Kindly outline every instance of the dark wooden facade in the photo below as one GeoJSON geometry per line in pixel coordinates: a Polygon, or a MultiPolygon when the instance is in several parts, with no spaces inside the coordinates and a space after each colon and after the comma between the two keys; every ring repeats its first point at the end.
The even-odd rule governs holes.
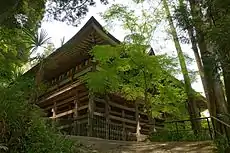
{"type": "MultiPolygon", "coordinates": [[[[147,135],[152,130],[160,127],[160,120],[149,118],[147,114],[144,113],[142,104],[138,102],[131,102],[127,101],[118,95],[99,96],[89,92],[85,85],[80,81],[79,77],[90,71],[94,71],[98,69],[97,65],[91,61],[89,53],[90,49],[95,45],[115,45],[120,43],[117,39],[103,29],[103,27],[92,17],[83,27],[78,33],[65,44],[45,59],[42,71],[42,81],[48,85],[48,89],[39,97],[38,105],[45,111],[48,117],[55,121],[60,123],[60,129],[70,134],[99,137],[108,139],[129,140],[136,140],[136,136],[142,135],[147,135]]],[[[39,74],[40,63],[29,71],[27,73],[39,74]]]]}
{"type": "MultiPolygon", "coordinates": [[[[142,134],[147,135],[153,125],[149,122],[149,117],[143,111],[143,105],[137,102],[131,102],[127,101],[120,96],[116,95],[99,96],[89,92],[85,85],[78,78],[90,71],[94,71],[98,69],[95,63],[93,63],[88,52],[95,45],[105,44],[110,45],[115,45],[120,43],[117,39],[104,30],[102,26],[92,17],[78,33],[63,46],[56,51],[47,58],[43,67],[42,77],[42,81],[48,85],[48,89],[39,98],[38,105],[45,111],[48,117],[55,121],[60,123],[60,129],[61,129],[69,134],[83,135],[99,137],[108,139],[131,140],[136,140],[136,136],[142,134]]],[[[38,72],[39,64],[29,71],[34,73],[38,72]]]]}

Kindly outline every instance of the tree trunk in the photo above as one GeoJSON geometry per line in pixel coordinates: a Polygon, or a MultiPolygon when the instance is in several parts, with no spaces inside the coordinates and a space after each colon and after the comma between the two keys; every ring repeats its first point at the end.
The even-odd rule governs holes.
{"type": "MultiPolygon", "coordinates": [[[[190,23],[186,23],[186,28],[188,32],[189,37],[191,41],[192,47],[192,51],[193,49],[194,54],[198,69],[202,83],[204,91],[207,101],[209,101],[208,98],[209,98],[207,86],[207,82],[204,77],[204,71],[202,62],[199,52],[197,45],[197,41],[195,35],[194,26],[190,23]]],[[[186,8],[184,2],[184,0],[179,0],[179,3],[180,7],[186,8]]],[[[208,107],[209,109],[209,106],[208,107]]]]}
{"type": "Polygon", "coordinates": [[[229,73],[230,68],[229,70],[227,67],[222,66],[224,79],[225,91],[227,99],[227,104],[228,112],[230,112],[230,71],[229,73]]]}
{"type": "MultiPolygon", "coordinates": [[[[202,26],[206,24],[204,22],[202,19],[202,15],[199,4],[197,1],[193,0],[189,0],[190,4],[191,12],[194,22],[194,26],[196,31],[197,36],[197,40],[201,55],[201,58],[203,62],[204,73],[204,77],[207,83],[207,89],[208,93],[209,111],[211,116],[218,117],[219,113],[226,112],[226,103],[222,86],[221,87],[220,77],[217,68],[216,58],[216,54],[213,52],[213,48],[211,44],[207,44],[209,43],[205,40],[205,32],[202,26]]],[[[214,123],[215,129],[219,132],[221,132],[220,124],[214,123]]]]}
{"type": "Polygon", "coordinates": [[[191,121],[194,132],[196,134],[199,129],[200,129],[200,125],[198,121],[193,120],[191,119],[197,118],[199,117],[199,113],[195,102],[194,99],[194,95],[193,91],[191,87],[191,83],[186,65],[185,59],[181,48],[177,34],[176,29],[174,26],[173,22],[168,5],[167,1],[165,0],[163,0],[163,3],[167,17],[170,27],[172,36],[174,41],[175,47],[177,51],[178,56],[180,64],[184,79],[185,83],[185,90],[187,94],[188,100],[187,106],[191,121]]]}
{"type": "Polygon", "coordinates": [[[204,71],[203,66],[199,53],[197,46],[196,39],[194,35],[193,27],[188,27],[187,29],[189,36],[189,37],[191,41],[192,47],[194,54],[197,65],[199,72],[202,83],[204,90],[205,95],[207,100],[207,102],[209,97],[208,94],[207,83],[204,77],[204,71]]]}

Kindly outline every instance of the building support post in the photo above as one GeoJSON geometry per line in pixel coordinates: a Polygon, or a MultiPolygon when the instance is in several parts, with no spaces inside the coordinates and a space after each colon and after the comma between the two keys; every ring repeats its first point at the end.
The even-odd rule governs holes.
{"type": "Polygon", "coordinates": [[[106,127],[105,131],[106,129],[106,139],[109,139],[110,137],[110,129],[109,124],[110,126],[109,113],[109,97],[107,94],[105,98],[106,99],[105,102],[105,114],[106,124],[105,129],[106,127]]]}
{"type": "Polygon", "coordinates": [[[74,122],[74,135],[79,135],[79,133],[80,131],[79,132],[80,128],[79,130],[77,118],[78,118],[78,112],[79,98],[79,91],[77,90],[74,102],[74,112],[73,116],[74,122]]]}
{"type": "Polygon", "coordinates": [[[156,122],[155,118],[152,117],[148,117],[149,123],[150,124],[149,135],[153,134],[152,133],[156,132],[156,122]]]}
{"type": "MultiPolygon", "coordinates": [[[[93,136],[93,123],[94,111],[95,107],[94,100],[94,94],[93,92],[89,90],[89,97],[88,112],[88,124],[87,135],[89,136],[93,136]]],[[[94,72],[96,71],[96,62],[93,62],[91,71],[94,72]]]]}
{"type": "Polygon", "coordinates": [[[93,136],[93,124],[94,110],[94,96],[92,92],[90,92],[89,94],[89,98],[88,113],[88,127],[87,131],[88,135],[87,133],[88,136],[93,136]]]}
{"type": "MultiPolygon", "coordinates": [[[[126,122],[122,121],[122,140],[126,141],[124,140],[126,140],[126,136],[125,123],[126,122]]],[[[126,110],[122,109],[122,117],[124,120],[125,116],[125,111],[126,110]]]]}
{"type": "Polygon", "coordinates": [[[140,141],[140,128],[141,130],[140,123],[140,116],[138,107],[138,103],[136,101],[135,104],[135,111],[136,125],[136,137],[137,141],[140,141]]]}
{"type": "Polygon", "coordinates": [[[51,111],[52,111],[52,126],[54,127],[56,122],[57,108],[56,103],[55,101],[53,107],[51,111]]]}

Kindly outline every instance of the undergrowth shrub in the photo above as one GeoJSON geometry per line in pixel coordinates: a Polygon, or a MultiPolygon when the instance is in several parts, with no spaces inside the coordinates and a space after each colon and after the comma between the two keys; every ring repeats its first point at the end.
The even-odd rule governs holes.
{"type": "Polygon", "coordinates": [[[43,115],[40,109],[36,106],[35,101],[35,97],[36,91],[33,84],[34,80],[27,78],[22,78],[7,86],[0,86],[0,152],[15,153],[73,153],[80,152],[76,146],[72,141],[67,139],[60,135],[58,131],[51,127],[46,125],[46,121],[42,118],[43,115]]]}
{"type": "Polygon", "coordinates": [[[198,134],[200,135],[194,135],[193,131],[179,131],[179,132],[167,130],[161,130],[163,131],[156,132],[151,134],[149,138],[152,141],[195,141],[210,140],[210,136],[208,130],[202,131],[198,134]]]}

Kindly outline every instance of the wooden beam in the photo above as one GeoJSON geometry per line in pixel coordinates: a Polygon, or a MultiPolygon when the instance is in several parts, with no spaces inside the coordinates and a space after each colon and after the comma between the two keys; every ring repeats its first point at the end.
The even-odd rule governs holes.
{"type": "Polygon", "coordinates": [[[95,107],[95,111],[97,111],[102,113],[103,112],[104,114],[105,110],[106,109],[99,107],[95,107]]]}
{"type": "MultiPolygon", "coordinates": [[[[60,102],[56,102],[58,103],[55,105],[60,106],[64,104],[68,103],[72,101],[74,102],[75,98],[75,96],[73,96],[71,97],[66,99],[60,102]]],[[[87,99],[89,97],[85,96],[88,94],[85,94],[85,93],[89,93],[87,92],[89,91],[85,92],[84,91],[84,94],[83,94],[79,93],[79,97],[82,97],[78,100],[81,101],[83,101],[87,99]]],[[[44,109],[44,110],[48,110],[52,108],[54,106],[49,106],[44,109]]]]}
{"type": "MultiPolygon", "coordinates": [[[[58,106],[59,106],[63,105],[72,101],[74,101],[75,97],[71,97],[69,98],[68,98],[56,104],[58,106]]],[[[49,106],[43,109],[46,110],[46,111],[52,108],[52,106],[49,106]]]]}
{"type": "Polygon", "coordinates": [[[94,115],[102,117],[104,117],[104,114],[103,113],[95,112],[94,111],[94,115]]]}
{"type": "Polygon", "coordinates": [[[85,74],[91,70],[92,69],[92,65],[90,66],[89,66],[78,73],[74,74],[73,79],[75,79],[85,74]]]}
{"type": "Polygon", "coordinates": [[[135,109],[133,108],[129,108],[125,106],[115,103],[111,101],[109,101],[109,105],[122,109],[124,109],[130,111],[135,112],[135,109]]]}
{"type": "Polygon", "coordinates": [[[65,112],[58,114],[55,116],[50,117],[50,118],[54,118],[54,119],[65,116],[69,114],[70,114],[74,113],[74,109],[70,110],[69,110],[65,112]]]}
{"type": "Polygon", "coordinates": [[[110,111],[110,114],[115,115],[122,116],[122,112],[110,111]]]}
{"type": "Polygon", "coordinates": [[[118,120],[119,121],[128,123],[132,124],[136,124],[136,121],[131,120],[119,117],[111,115],[109,115],[110,119],[118,120]]]}
{"type": "MultiPolygon", "coordinates": [[[[129,107],[118,104],[111,101],[109,101],[109,105],[114,106],[112,107],[117,107],[118,108],[127,110],[133,112],[135,112],[135,108],[129,108],[129,107]]],[[[102,103],[105,103],[105,101],[106,100],[102,99],[95,97],[95,101],[102,103]]],[[[147,114],[143,112],[138,112],[143,115],[147,115],[147,114]]]]}
{"type": "MultiPolygon", "coordinates": [[[[69,110],[59,114],[56,114],[49,118],[57,118],[65,116],[71,114],[75,112],[75,109],[71,109],[73,110],[69,110]]],[[[78,107],[78,111],[88,108],[88,105],[83,105],[85,106],[78,107]]]]}
{"type": "Polygon", "coordinates": [[[88,122],[88,117],[87,119],[88,115],[86,114],[79,116],[75,119],[78,120],[78,122],[82,122],[84,121],[79,121],[80,120],[85,119],[85,122],[88,122]]]}
{"type": "Polygon", "coordinates": [[[39,101],[38,105],[39,104],[42,103],[57,96],[70,90],[82,84],[81,82],[77,82],[73,84],[67,87],[67,88],[57,92],[51,95],[43,100],[39,101]]]}

